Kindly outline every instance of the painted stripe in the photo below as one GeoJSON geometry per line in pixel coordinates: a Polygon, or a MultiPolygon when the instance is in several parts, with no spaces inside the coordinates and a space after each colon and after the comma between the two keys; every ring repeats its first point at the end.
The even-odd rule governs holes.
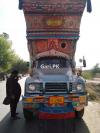
{"type": "Polygon", "coordinates": [[[39,119],[68,119],[75,118],[75,112],[72,112],[60,114],[51,114],[43,112],[40,112],[39,115],[39,119]]]}
{"type": "Polygon", "coordinates": [[[55,38],[53,39],[57,38],[62,39],[79,39],[79,36],[73,36],[75,37],[69,36],[57,36],[59,35],[53,36],[54,35],[48,36],[39,36],[41,35],[35,36],[36,35],[32,36],[27,36],[27,39],[46,39],[50,38],[48,39],[53,38],[51,39],[55,38]]]}

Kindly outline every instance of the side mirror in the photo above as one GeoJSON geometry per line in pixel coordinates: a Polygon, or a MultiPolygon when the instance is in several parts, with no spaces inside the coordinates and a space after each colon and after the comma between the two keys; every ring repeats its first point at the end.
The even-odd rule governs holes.
{"type": "Polygon", "coordinates": [[[83,67],[86,67],[86,60],[83,60],[83,67]]]}
{"type": "Polygon", "coordinates": [[[79,62],[82,63],[83,63],[83,67],[86,67],[86,61],[83,55],[83,59],[79,59],[79,62]]]}
{"type": "Polygon", "coordinates": [[[83,67],[86,67],[86,61],[83,55],[83,67]]]}

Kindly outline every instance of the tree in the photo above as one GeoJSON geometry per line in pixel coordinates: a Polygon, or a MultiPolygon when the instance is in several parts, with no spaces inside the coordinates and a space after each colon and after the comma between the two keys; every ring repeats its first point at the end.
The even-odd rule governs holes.
{"type": "Polygon", "coordinates": [[[3,32],[4,33],[0,34],[0,37],[2,37],[6,39],[9,39],[9,35],[7,33],[3,32]]]}
{"type": "Polygon", "coordinates": [[[22,58],[21,60],[20,58],[15,61],[17,62],[14,62],[12,66],[11,71],[15,69],[17,69],[19,72],[20,73],[24,74],[27,73],[28,69],[27,62],[22,60],[22,58]]]}
{"type": "Polygon", "coordinates": [[[10,72],[14,69],[19,69],[17,70],[21,73],[26,73],[28,69],[27,64],[28,63],[19,58],[18,54],[17,56],[16,53],[15,54],[14,50],[12,50],[12,42],[7,39],[9,39],[9,35],[6,33],[4,33],[0,35],[0,73],[9,72],[10,72]]]}
{"type": "Polygon", "coordinates": [[[97,73],[100,73],[100,68],[98,62],[93,68],[91,71],[94,77],[97,73]]]}
{"type": "Polygon", "coordinates": [[[9,39],[9,35],[7,33],[3,32],[3,34],[2,34],[5,39],[9,39]]]}
{"type": "Polygon", "coordinates": [[[0,72],[3,72],[9,70],[11,68],[13,61],[14,63],[15,58],[17,58],[15,53],[14,52],[11,48],[11,42],[8,40],[6,39],[9,39],[3,36],[0,36],[0,72]]]}

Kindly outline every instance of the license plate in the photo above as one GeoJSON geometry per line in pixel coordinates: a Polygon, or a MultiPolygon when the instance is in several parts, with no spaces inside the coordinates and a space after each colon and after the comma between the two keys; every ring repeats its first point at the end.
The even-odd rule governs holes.
{"type": "Polygon", "coordinates": [[[62,96],[50,96],[49,99],[49,105],[64,105],[64,97],[62,96]]]}
{"type": "Polygon", "coordinates": [[[80,103],[85,103],[86,101],[86,96],[80,96],[79,99],[80,103]]]}

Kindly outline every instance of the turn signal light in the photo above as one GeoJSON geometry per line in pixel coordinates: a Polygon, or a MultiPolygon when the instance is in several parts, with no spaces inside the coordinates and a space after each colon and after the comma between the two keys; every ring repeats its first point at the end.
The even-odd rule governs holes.
{"type": "Polygon", "coordinates": [[[33,102],[33,98],[25,98],[24,101],[27,102],[33,102]]]}

